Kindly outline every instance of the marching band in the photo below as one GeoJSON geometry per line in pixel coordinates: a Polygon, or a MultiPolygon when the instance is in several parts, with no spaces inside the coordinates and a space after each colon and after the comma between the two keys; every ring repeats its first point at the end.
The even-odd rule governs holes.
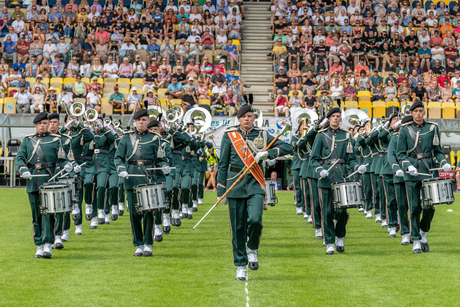
{"type": "MultiPolygon", "coordinates": [[[[267,196],[274,192],[266,183],[261,165],[275,166],[277,157],[292,158],[291,173],[294,181],[296,214],[301,215],[314,227],[316,239],[323,240],[327,255],[345,252],[346,225],[349,219],[348,209],[356,208],[370,219],[375,215],[375,222],[388,229],[389,237],[395,238],[398,230],[402,237],[401,245],[413,244],[413,253],[429,252],[427,237],[437,204],[453,203],[452,187],[444,180],[439,178],[438,170],[448,171],[452,169],[441,151],[439,129],[436,124],[425,120],[425,105],[416,101],[401,114],[392,114],[388,119],[372,120],[363,111],[353,110],[343,111],[337,107],[330,109],[324,118],[319,119],[315,112],[304,110],[294,112],[281,133],[275,138],[259,125],[260,111],[247,104],[238,109],[237,124],[226,129],[221,142],[216,182],[218,201],[196,226],[205,218],[218,203],[228,204],[234,264],[237,268],[236,280],[247,280],[247,269],[259,269],[258,252],[262,230],[262,215],[267,196]],[[280,135],[290,129],[292,124],[294,129],[289,143],[279,140],[280,135]]],[[[78,103],[66,108],[65,124],[61,127],[58,114],[39,113],[33,120],[37,133],[25,136],[18,151],[16,162],[22,178],[26,179],[32,215],[36,258],[51,258],[53,248],[62,249],[69,238],[71,216],[75,226],[75,235],[81,235],[83,214],[90,222],[90,229],[115,221],[124,214],[126,197],[135,252],[134,256],[152,256],[154,242],[162,242],[173,226],[181,227],[181,219],[191,219],[203,202],[205,170],[215,168],[217,146],[205,132],[211,125],[211,117],[207,110],[199,107],[185,112],[179,107],[152,111],[143,108],[133,113],[134,129],[123,130],[120,123],[78,103]]]]}

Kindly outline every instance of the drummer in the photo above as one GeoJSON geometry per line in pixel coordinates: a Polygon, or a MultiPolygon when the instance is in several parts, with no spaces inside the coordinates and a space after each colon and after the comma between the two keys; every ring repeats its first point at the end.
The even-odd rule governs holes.
{"type": "Polygon", "coordinates": [[[147,131],[147,127],[149,120],[149,115],[146,109],[140,109],[133,115],[136,125],[136,129],[125,133],[122,138],[116,151],[115,158],[115,163],[119,177],[126,179],[125,184],[125,188],[127,191],[127,196],[130,218],[133,242],[136,249],[133,256],[152,256],[153,232],[154,217],[152,212],[146,212],[140,215],[136,212],[135,204],[137,203],[134,187],[152,182],[156,179],[152,177],[152,172],[145,169],[149,168],[166,166],[163,174],[168,175],[171,170],[164,158],[159,158],[157,155],[159,147],[158,142],[154,141],[159,137],[147,131]],[[139,176],[129,177],[134,174],[139,176]],[[142,227],[142,218],[144,227],[142,227]]]}
{"type": "Polygon", "coordinates": [[[25,136],[18,150],[16,158],[16,164],[19,168],[19,172],[22,178],[32,180],[27,180],[27,192],[29,195],[29,201],[31,206],[34,235],[34,242],[37,247],[35,258],[51,258],[52,252],[52,245],[55,240],[55,215],[50,215],[42,216],[40,212],[40,200],[39,187],[48,181],[55,173],[57,167],[63,168],[68,172],[72,171],[73,167],[65,155],[62,155],[63,147],[62,149],[61,135],[49,133],[49,121],[47,112],[41,112],[33,120],[36,130],[35,134],[25,136]],[[32,175],[44,175],[39,177],[32,177],[32,175]]]}
{"type": "MultiPolygon", "coordinates": [[[[422,207],[420,198],[422,185],[423,180],[433,178],[423,174],[431,174],[430,169],[435,167],[434,157],[445,172],[452,171],[452,166],[446,161],[440,145],[440,134],[439,129],[436,123],[427,122],[423,119],[426,112],[424,105],[420,100],[411,105],[410,112],[413,118],[413,122],[407,123],[401,127],[396,151],[399,162],[400,160],[402,170],[396,173],[396,176],[400,177],[404,176],[406,183],[406,187],[410,213],[410,232],[413,243],[413,253],[429,252],[429,247],[427,241],[427,233],[430,229],[435,209],[433,206],[426,206],[422,207]],[[420,216],[423,210],[423,216],[420,221],[420,216]]],[[[434,179],[439,177],[438,171],[432,172],[434,179]]]]}
{"type": "Polygon", "coordinates": [[[346,232],[346,225],[348,218],[348,214],[346,209],[339,209],[334,212],[332,186],[335,183],[346,182],[347,167],[362,174],[366,171],[366,166],[357,164],[351,140],[351,134],[346,130],[339,129],[342,120],[340,108],[334,106],[326,115],[330,125],[327,129],[320,130],[313,144],[311,156],[311,165],[319,176],[318,185],[320,189],[320,200],[322,204],[322,209],[324,233],[326,246],[326,254],[330,255],[334,253],[334,241],[337,248],[337,252],[344,252],[344,239],[346,232]],[[334,226],[334,218],[337,222],[334,226]]]}

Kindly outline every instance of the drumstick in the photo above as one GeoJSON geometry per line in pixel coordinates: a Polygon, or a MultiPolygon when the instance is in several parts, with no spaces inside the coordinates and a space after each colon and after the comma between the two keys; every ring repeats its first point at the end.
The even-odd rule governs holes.
{"type": "Polygon", "coordinates": [[[129,177],[145,177],[145,175],[139,174],[129,174],[129,177]]]}
{"type": "MultiPolygon", "coordinates": [[[[347,179],[351,177],[358,172],[358,170],[352,173],[352,174],[345,178],[347,179]]],[[[369,163],[368,163],[363,166],[366,166],[367,167],[369,163]]]]}
{"type": "MultiPolygon", "coordinates": [[[[163,168],[147,168],[147,170],[150,170],[148,171],[153,170],[163,170],[163,168]]],[[[176,167],[172,167],[169,169],[176,169],[176,167]]]]}
{"type": "MultiPolygon", "coordinates": [[[[69,171],[68,173],[64,174],[58,178],[60,179],[68,175],[69,173],[70,175],[69,171]]],[[[85,162],[80,165],[79,166],[81,167],[85,165],[86,164],[88,163],[86,162],[85,162]]]]}
{"type": "MultiPolygon", "coordinates": [[[[327,169],[327,173],[328,172],[339,162],[339,159],[338,159],[329,167],[331,168],[327,169]]],[[[324,178],[326,177],[322,177],[320,178],[318,179],[320,180],[324,178]]]]}
{"type": "Polygon", "coordinates": [[[47,174],[38,174],[36,175],[31,175],[31,177],[27,179],[29,179],[29,180],[33,178],[34,177],[49,177],[49,175],[47,174]]]}
{"type": "Polygon", "coordinates": [[[444,170],[441,168],[432,168],[434,169],[429,169],[429,171],[444,170]]]}
{"type": "MultiPolygon", "coordinates": [[[[414,176],[420,175],[425,176],[429,176],[433,177],[433,175],[432,174],[418,173],[414,176]]],[[[406,173],[410,174],[409,170],[408,172],[407,170],[406,173]]]]}

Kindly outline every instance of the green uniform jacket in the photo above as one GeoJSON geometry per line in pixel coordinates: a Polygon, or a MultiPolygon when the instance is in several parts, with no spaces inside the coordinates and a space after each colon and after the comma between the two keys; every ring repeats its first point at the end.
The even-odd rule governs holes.
{"type": "MultiPolygon", "coordinates": [[[[87,128],[81,124],[74,128],[73,126],[69,131],[63,127],[60,130],[61,134],[65,136],[71,140],[71,148],[74,160],[79,164],[81,164],[84,162],[82,152],[83,154],[83,150],[84,144],[91,142],[94,138],[94,134],[87,128]]],[[[84,169],[86,165],[82,167],[81,174],[84,174],[85,170],[84,169]]]]}
{"type": "Polygon", "coordinates": [[[199,143],[198,143],[196,138],[191,138],[189,144],[185,147],[182,150],[183,169],[183,173],[181,174],[186,175],[193,176],[194,168],[193,163],[193,159],[195,155],[195,152],[200,148],[199,143]]]}
{"type": "Polygon", "coordinates": [[[385,152],[386,153],[384,159],[381,172],[381,175],[393,175],[393,171],[392,170],[391,165],[388,161],[388,150],[390,142],[394,134],[394,131],[392,127],[386,128],[384,127],[379,134],[378,138],[379,138],[382,148],[385,152]]]}
{"type": "Polygon", "coordinates": [[[311,129],[310,128],[304,138],[300,138],[297,146],[303,154],[301,159],[302,161],[302,165],[300,175],[303,178],[309,178],[318,179],[317,175],[314,171],[310,164],[311,151],[314,141],[319,130],[320,130],[318,125],[311,129]]]}
{"type": "Polygon", "coordinates": [[[175,168],[176,166],[175,172],[181,174],[182,174],[183,163],[182,162],[182,149],[186,147],[190,143],[191,137],[186,133],[180,130],[175,130],[171,129],[165,134],[161,137],[165,139],[170,143],[170,147],[172,151],[173,159],[173,164],[175,168]]]}
{"type": "MultiPolygon", "coordinates": [[[[407,173],[408,167],[411,165],[418,169],[418,173],[430,174],[429,168],[434,168],[435,164],[433,158],[435,157],[441,167],[447,163],[439,143],[440,137],[439,129],[435,123],[434,123],[424,121],[420,126],[414,122],[408,123],[401,127],[397,147],[397,156],[405,173],[405,181],[420,181],[431,178],[431,176],[421,176],[423,175],[412,176],[407,173]],[[415,147],[419,142],[421,145],[421,152],[427,156],[425,159],[428,166],[428,169],[424,162],[410,155],[417,154],[415,147]],[[411,135],[409,129],[414,130],[415,145],[411,135]]],[[[434,178],[439,177],[437,170],[433,174],[434,178]]]]}
{"type": "Polygon", "coordinates": [[[294,152],[293,158],[292,159],[292,163],[291,170],[300,170],[302,165],[302,160],[299,158],[300,150],[297,145],[298,142],[301,137],[301,135],[299,134],[295,134],[293,135],[292,136],[291,141],[290,143],[293,148],[294,152]]]}
{"type": "Polygon", "coordinates": [[[111,146],[116,140],[117,136],[112,133],[109,129],[103,127],[99,133],[95,133],[95,139],[94,137],[95,147],[93,159],[95,167],[95,172],[96,174],[100,172],[110,173],[111,169],[111,163],[109,155],[111,146]]]}
{"type": "Polygon", "coordinates": [[[376,151],[376,155],[374,156],[374,160],[375,166],[373,167],[375,174],[380,175],[378,176],[382,175],[381,173],[383,165],[384,159],[385,151],[382,147],[380,142],[379,135],[380,131],[376,129],[370,136],[370,141],[372,141],[374,145],[374,147],[376,151]]]}
{"type": "Polygon", "coordinates": [[[206,146],[206,142],[202,140],[200,139],[202,138],[198,138],[197,141],[198,148],[195,152],[193,157],[192,158],[193,168],[194,172],[200,172],[201,168],[201,163],[199,159],[202,155],[202,151],[206,146]]]}
{"type": "MultiPolygon", "coordinates": [[[[134,131],[126,132],[118,145],[115,156],[115,166],[116,164],[118,174],[126,170],[130,174],[138,174],[145,175],[144,171],[137,165],[129,164],[128,161],[137,161],[137,159],[131,142],[130,135],[134,135],[136,142],[139,142],[139,148],[143,160],[153,160],[154,165],[146,165],[146,168],[157,167],[161,167],[166,164],[168,164],[166,158],[158,158],[157,155],[159,144],[158,139],[158,135],[151,133],[147,130],[141,133],[142,132],[134,131]]],[[[134,187],[143,184],[148,184],[149,180],[147,176],[136,177],[130,176],[125,182],[125,189],[129,190],[133,190],[134,187]]],[[[152,175],[154,171],[148,171],[148,174],[152,175]]],[[[155,182],[155,178],[153,176],[151,182],[155,182]]]]}
{"type": "Polygon", "coordinates": [[[110,167],[110,174],[117,174],[116,168],[115,164],[114,159],[116,152],[116,150],[121,139],[122,138],[117,135],[114,137],[116,137],[115,141],[111,143],[109,151],[110,167]]]}
{"type": "Polygon", "coordinates": [[[318,180],[318,187],[323,188],[331,188],[333,183],[344,182],[347,180],[342,176],[347,176],[347,167],[354,171],[356,171],[358,167],[352,145],[351,140],[352,139],[351,135],[348,131],[339,129],[334,131],[332,128],[321,130],[316,137],[313,146],[311,156],[311,165],[318,176],[322,170],[329,170],[331,163],[324,163],[325,160],[333,159],[329,148],[327,144],[326,137],[332,140],[331,150],[337,152],[337,159],[344,159],[345,164],[340,164],[342,169],[343,175],[339,170],[339,164],[336,164],[329,172],[329,176],[318,180]],[[335,133],[335,142],[333,137],[335,133]]]}
{"type": "MultiPolygon", "coordinates": [[[[162,158],[166,161],[164,162],[171,167],[173,167],[173,163],[172,159],[173,157],[172,152],[169,141],[168,140],[163,138],[162,135],[154,133],[154,134],[158,136],[159,146],[164,154],[162,158]]],[[[156,178],[156,182],[166,182],[166,176],[161,169],[156,171],[154,171],[154,175],[156,178]]],[[[171,171],[168,175],[168,176],[172,176],[174,179],[175,173],[175,169],[171,169],[171,171]]],[[[161,156],[158,154],[157,152],[157,156],[161,156]]]]}
{"type": "MultiPolygon", "coordinates": [[[[36,165],[45,162],[40,160],[34,151],[34,147],[31,139],[34,138],[38,141],[40,141],[40,145],[45,159],[47,163],[57,163],[57,166],[62,169],[69,161],[64,152],[64,158],[58,159],[58,153],[60,149],[64,150],[62,136],[58,134],[51,134],[48,132],[43,134],[35,134],[26,136],[20,146],[17,153],[16,160],[16,164],[21,174],[28,171],[33,175],[40,174],[46,174],[49,176],[39,177],[33,177],[29,180],[27,180],[27,193],[38,192],[40,186],[51,178],[45,168],[40,169],[32,168],[32,163],[36,168],[36,165]]],[[[51,173],[55,173],[56,167],[50,167],[51,173]]]]}
{"type": "Polygon", "coordinates": [[[402,170],[399,163],[398,163],[396,150],[398,141],[399,139],[399,132],[393,134],[393,136],[390,141],[388,149],[388,152],[386,156],[386,159],[391,167],[392,172],[393,176],[393,181],[395,184],[404,182],[404,177],[399,177],[395,176],[395,175],[398,170],[402,170]]]}
{"type": "MultiPolygon", "coordinates": [[[[208,142],[206,142],[206,146],[202,149],[200,151],[200,156],[201,154],[200,161],[200,172],[204,172],[206,171],[208,167],[207,166],[208,162],[207,164],[208,147],[209,148],[213,147],[212,143],[208,142]]],[[[215,150],[214,147],[213,150],[215,150]]]]}
{"type": "MultiPolygon", "coordinates": [[[[237,172],[232,171],[231,168],[240,169],[244,168],[245,166],[235,150],[227,133],[233,131],[240,133],[244,140],[250,140],[252,141],[259,136],[259,133],[263,130],[257,127],[253,127],[246,131],[239,126],[228,128],[221,141],[220,156],[218,167],[217,182],[217,194],[220,198],[226,191],[236,180],[239,177],[237,172]]],[[[253,195],[260,194],[265,194],[265,192],[255,178],[250,173],[246,173],[245,175],[227,195],[228,198],[246,198],[253,195]]],[[[278,140],[267,150],[270,159],[285,155],[292,154],[293,150],[292,146],[288,143],[278,140]]],[[[275,138],[267,133],[267,145],[275,138]]]]}
{"type": "Polygon", "coordinates": [[[372,163],[373,165],[372,152],[372,147],[367,145],[368,135],[364,133],[365,134],[360,134],[357,139],[357,143],[359,144],[361,148],[362,161],[363,165],[368,164],[367,166],[366,173],[371,173],[372,163]]]}

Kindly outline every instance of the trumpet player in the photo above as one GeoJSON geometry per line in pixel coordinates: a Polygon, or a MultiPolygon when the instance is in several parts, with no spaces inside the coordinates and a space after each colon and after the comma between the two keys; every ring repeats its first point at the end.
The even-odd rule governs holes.
{"type": "Polygon", "coordinates": [[[363,182],[365,201],[365,206],[364,213],[368,219],[372,219],[373,199],[372,174],[371,170],[372,162],[373,162],[372,155],[373,154],[371,146],[368,147],[367,140],[371,125],[371,121],[370,120],[364,123],[363,128],[364,132],[357,137],[357,144],[360,144],[358,149],[362,158],[362,163],[368,165],[363,175],[363,182]]]}
{"type": "Polygon", "coordinates": [[[191,197],[191,186],[193,178],[193,165],[192,158],[195,154],[195,153],[199,148],[197,141],[195,126],[193,122],[187,123],[188,128],[187,133],[191,139],[189,143],[186,147],[182,149],[183,165],[181,181],[180,185],[181,191],[181,196],[182,210],[181,212],[182,218],[192,219],[193,217],[192,211],[193,205],[191,197]]]}
{"type": "Polygon", "coordinates": [[[296,132],[292,136],[291,141],[291,145],[294,149],[294,153],[292,161],[291,172],[293,178],[295,194],[294,195],[295,199],[296,213],[298,215],[302,215],[305,210],[308,216],[309,210],[305,208],[303,199],[302,198],[303,192],[301,188],[302,184],[300,176],[300,171],[302,163],[302,159],[303,153],[301,153],[297,145],[299,140],[302,136],[302,132],[304,128],[309,129],[305,127],[306,119],[300,122],[300,124],[296,132]]]}
{"type": "Polygon", "coordinates": [[[114,142],[110,143],[109,156],[110,167],[108,183],[108,197],[107,197],[105,214],[107,215],[109,210],[111,209],[112,213],[111,219],[115,221],[118,219],[118,215],[124,211],[124,200],[122,196],[124,194],[124,190],[123,185],[124,179],[120,178],[117,173],[114,161],[114,159],[117,147],[124,133],[121,128],[121,121],[115,122],[115,123],[111,121],[108,127],[112,132],[114,134],[115,140],[114,142]]]}

